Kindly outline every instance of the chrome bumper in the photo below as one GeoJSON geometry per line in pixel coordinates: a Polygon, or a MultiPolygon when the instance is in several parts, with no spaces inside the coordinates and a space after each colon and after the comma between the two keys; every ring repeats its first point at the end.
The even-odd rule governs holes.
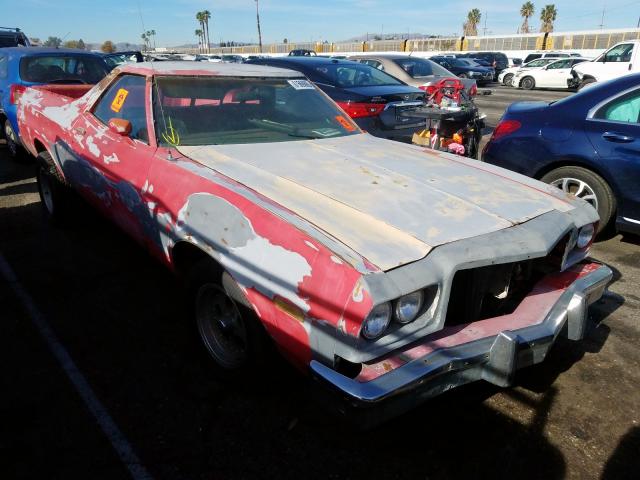
{"type": "Polygon", "coordinates": [[[485,380],[502,388],[513,384],[515,373],[517,369],[542,362],[553,344],[562,331],[569,340],[583,340],[586,331],[588,306],[601,297],[612,278],[612,270],[603,264],[595,270],[578,279],[567,287],[541,322],[514,331],[506,330],[496,335],[447,348],[438,349],[420,358],[415,359],[368,382],[360,382],[347,377],[316,361],[311,362],[312,375],[342,397],[340,410],[344,413],[351,407],[366,407],[399,397],[410,397],[404,407],[417,404],[458,386],[478,380],[485,380]]]}

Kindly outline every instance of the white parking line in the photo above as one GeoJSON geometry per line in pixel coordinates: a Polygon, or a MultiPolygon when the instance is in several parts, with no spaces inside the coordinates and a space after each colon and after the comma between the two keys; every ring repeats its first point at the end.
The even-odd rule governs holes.
{"type": "Polygon", "coordinates": [[[94,417],[134,480],[152,480],[153,478],[142,464],[130,444],[109,414],[94,392],[86,379],[73,361],[69,353],[58,339],[31,297],[19,282],[14,272],[0,252],[0,273],[5,279],[28,313],[35,326],[87,407],[94,417]]]}

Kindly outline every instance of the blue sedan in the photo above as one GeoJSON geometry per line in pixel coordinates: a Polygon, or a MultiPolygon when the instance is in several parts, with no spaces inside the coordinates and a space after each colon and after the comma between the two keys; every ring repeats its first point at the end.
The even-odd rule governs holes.
{"type": "Polygon", "coordinates": [[[549,183],[592,204],[600,215],[599,231],[614,221],[617,230],[640,234],[640,73],[596,85],[557,102],[517,102],[508,107],[483,152],[482,160],[549,183]]]}
{"type": "Polygon", "coordinates": [[[30,86],[46,84],[94,84],[100,81],[108,72],[107,65],[100,55],[81,50],[47,48],[35,47],[0,48],[0,124],[7,142],[8,153],[12,157],[16,157],[20,151],[20,142],[17,121],[17,113],[16,104],[23,91],[30,86]]]}

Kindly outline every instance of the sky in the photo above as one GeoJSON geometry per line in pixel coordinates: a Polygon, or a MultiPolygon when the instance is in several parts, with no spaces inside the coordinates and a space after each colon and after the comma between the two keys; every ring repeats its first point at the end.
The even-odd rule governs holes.
{"type": "MultiPolygon", "coordinates": [[[[197,42],[194,32],[199,26],[195,18],[196,11],[207,9],[214,15],[209,27],[211,42],[228,41],[257,42],[255,0],[118,0],[96,1],[59,0],[0,0],[1,22],[4,27],[20,27],[28,36],[46,39],[49,35],[66,39],[82,39],[86,42],[99,43],[106,41],[140,43],[140,32],[155,29],[157,46],[174,46],[197,42]],[[19,4],[20,8],[10,7],[19,4]]],[[[483,15],[479,30],[481,34],[486,24],[487,34],[514,34],[521,22],[519,9],[524,0],[513,2],[494,0],[449,0],[445,2],[432,2],[420,0],[259,0],[263,43],[281,42],[285,38],[295,42],[322,41],[339,41],[370,33],[420,33],[438,35],[459,35],[466,13],[472,8],[479,8],[483,15]]],[[[620,0],[555,0],[558,16],[555,25],[555,31],[598,29],[605,8],[604,28],[636,27],[640,17],[640,1],[620,0]]],[[[534,1],[536,12],[530,23],[534,28],[539,26],[539,12],[543,5],[554,0],[534,1]]]]}

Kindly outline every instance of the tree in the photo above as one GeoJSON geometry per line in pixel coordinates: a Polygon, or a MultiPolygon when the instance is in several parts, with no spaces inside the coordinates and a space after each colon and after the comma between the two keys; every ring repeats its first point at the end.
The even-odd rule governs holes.
{"type": "Polygon", "coordinates": [[[553,32],[554,27],[553,23],[556,19],[557,15],[557,10],[554,4],[548,4],[543,8],[541,12],[540,19],[542,23],[541,30],[542,32],[549,33],[553,32]]]}
{"type": "Polygon", "coordinates": [[[62,42],[61,38],[51,36],[47,38],[48,39],[44,42],[44,46],[49,47],[59,48],[62,43],[62,42]]]}
{"type": "Polygon", "coordinates": [[[288,39],[286,38],[284,38],[283,41],[284,44],[288,44],[288,39]]]}
{"type": "Polygon", "coordinates": [[[195,34],[198,38],[198,46],[200,52],[202,50],[203,34],[203,30],[199,29],[196,29],[194,32],[195,34]]]}
{"type": "Polygon", "coordinates": [[[149,40],[149,48],[151,48],[151,39],[153,39],[153,46],[154,50],[156,46],[155,40],[155,36],[156,34],[155,30],[150,30],[146,32],[146,35],[149,40]]]}
{"type": "Polygon", "coordinates": [[[259,12],[259,4],[258,0],[255,0],[256,4],[256,10],[257,26],[259,42],[259,52],[262,53],[262,43],[261,30],[259,12]]]}
{"type": "Polygon", "coordinates": [[[208,54],[210,51],[210,46],[209,25],[209,21],[212,17],[211,12],[207,10],[201,11],[204,27],[204,33],[206,44],[206,50],[208,54]]]}
{"type": "Polygon", "coordinates": [[[78,48],[78,42],[75,40],[70,40],[65,42],[64,42],[63,46],[66,48],[70,48],[74,49],[78,48]]]}
{"type": "Polygon", "coordinates": [[[77,43],[77,47],[75,47],[82,50],[86,50],[88,48],[82,39],[79,39],[77,43]]]}
{"type": "Polygon", "coordinates": [[[479,9],[475,8],[468,12],[467,19],[463,26],[465,36],[477,36],[477,26],[480,22],[481,18],[481,13],[479,9]]]}
{"type": "Polygon", "coordinates": [[[520,13],[523,18],[523,22],[520,28],[520,33],[527,34],[525,33],[530,33],[530,28],[528,23],[528,19],[532,17],[535,11],[535,5],[530,1],[528,1],[521,6],[520,13]]]}
{"type": "Polygon", "coordinates": [[[101,47],[101,51],[105,53],[114,53],[116,50],[115,46],[112,41],[108,40],[103,43],[101,47]]]}
{"type": "Polygon", "coordinates": [[[205,30],[204,21],[204,13],[201,11],[196,13],[196,20],[199,22],[200,26],[200,52],[204,51],[204,44],[205,40],[204,35],[205,30]]]}
{"type": "Polygon", "coordinates": [[[149,50],[149,46],[148,42],[149,40],[146,32],[145,32],[141,34],[141,39],[142,39],[144,43],[144,47],[145,51],[148,50],[149,50]]]}

